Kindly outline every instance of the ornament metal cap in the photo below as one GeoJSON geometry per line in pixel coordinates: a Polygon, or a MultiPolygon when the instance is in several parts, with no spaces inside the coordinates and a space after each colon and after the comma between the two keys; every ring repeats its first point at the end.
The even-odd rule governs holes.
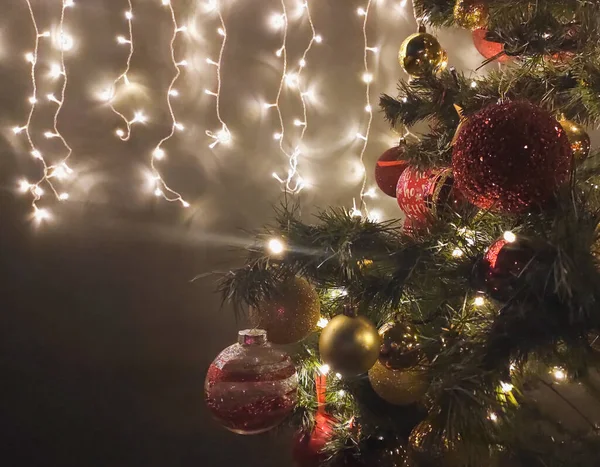
{"type": "Polygon", "coordinates": [[[263,345],[267,343],[267,332],[262,329],[247,329],[238,331],[238,343],[241,345],[248,346],[263,345]]]}

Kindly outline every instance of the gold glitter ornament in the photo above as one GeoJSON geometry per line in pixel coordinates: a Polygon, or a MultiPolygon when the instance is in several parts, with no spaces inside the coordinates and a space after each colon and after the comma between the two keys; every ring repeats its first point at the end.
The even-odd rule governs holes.
{"type": "Polygon", "coordinates": [[[387,368],[391,370],[407,369],[418,365],[425,357],[423,352],[420,346],[420,342],[414,328],[407,324],[399,322],[391,322],[384,325],[379,329],[379,333],[382,339],[379,358],[379,362],[387,368]]]}
{"type": "Polygon", "coordinates": [[[387,368],[381,363],[378,360],[373,367],[369,370],[369,380],[373,389],[382,399],[391,404],[396,405],[408,405],[419,401],[425,394],[428,388],[427,381],[423,372],[419,369],[405,370],[391,370],[387,368]]]}
{"type": "Polygon", "coordinates": [[[305,279],[298,277],[294,277],[283,283],[271,298],[261,303],[257,309],[252,309],[250,315],[252,326],[267,330],[269,341],[276,344],[288,344],[300,341],[317,328],[317,324],[320,318],[320,303],[318,295],[313,286],[305,279]]]}
{"type": "Polygon", "coordinates": [[[463,28],[473,30],[486,27],[488,18],[488,13],[486,3],[480,0],[457,0],[454,7],[454,19],[457,25],[463,28]]]}
{"type": "Polygon", "coordinates": [[[380,338],[376,328],[368,319],[362,316],[355,317],[343,315],[338,315],[331,319],[322,332],[319,341],[319,350],[322,360],[331,367],[332,371],[339,373],[344,376],[357,376],[368,371],[378,359],[380,346],[380,338]]]}
{"type": "Polygon", "coordinates": [[[589,136],[584,127],[570,120],[562,119],[559,122],[566,134],[573,153],[573,156],[576,164],[580,164],[588,157],[591,147],[591,141],[589,136]]]}
{"type": "Polygon", "coordinates": [[[420,27],[418,32],[406,38],[402,44],[399,51],[399,62],[406,72],[410,75],[415,78],[428,76],[442,70],[448,63],[447,55],[436,38],[433,35],[426,33],[424,27],[420,27]]]}

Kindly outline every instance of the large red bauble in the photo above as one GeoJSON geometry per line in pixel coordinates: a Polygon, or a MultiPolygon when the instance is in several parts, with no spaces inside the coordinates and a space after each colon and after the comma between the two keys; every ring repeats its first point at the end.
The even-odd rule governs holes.
{"type": "Polygon", "coordinates": [[[396,197],[396,187],[399,178],[408,165],[407,161],[403,160],[402,158],[405,152],[404,145],[400,145],[389,149],[382,154],[378,160],[375,167],[375,180],[379,188],[386,194],[392,197],[396,197]]]}
{"type": "Polygon", "coordinates": [[[502,212],[522,212],[545,203],[568,178],[572,160],[572,152],[565,131],[550,113],[528,102],[521,101],[490,105],[467,119],[461,127],[454,145],[452,163],[456,188],[472,203],[481,208],[502,212]]]}
{"type": "MultiPolygon", "coordinates": [[[[475,29],[472,34],[474,46],[483,57],[487,59],[494,57],[503,52],[504,48],[503,44],[486,40],[487,29],[480,28],[482,29],[475,29]]],[[[509,61],[511,57],[503,54],[494,59],[501,63],[509,61]]]]}
{"type": "Polygon", "coordinates": [[[239,332],[238,343],[228,347],[220,353],[210,366],[205,381],[205,402],[215,418],[226,428],[238,434],[255,434],[264,432],[274,427],[284,420],[295,407],[297,400],[298,379],[295,367],[289,355],[270,346],[266,340],[266,332],[262,330],[247,330],[239,332]]]}

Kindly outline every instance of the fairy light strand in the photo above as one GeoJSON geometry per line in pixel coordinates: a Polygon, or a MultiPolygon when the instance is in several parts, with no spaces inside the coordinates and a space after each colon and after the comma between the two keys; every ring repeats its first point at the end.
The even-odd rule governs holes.
{"type": "Polygon", "coordinates": [[[162,148],[163,144],[172,138],[177,130],[183,130],[184,128],[182,124],[178,122],[174,111],[171,99],[179,93],[175,91],[174,87],[181,74],[181,68],[187,64],[186,60],[178,62],[175,56],[175,43],[180,33],[186,31],[186,27],[179,27],[172,4],[167,0],[162,0],[162,4],[168,7],[173,27],[173,34],[170,43],[170,55],[172,63],[176,71],[170,83],[166,93],[168,110],[171,118],[171,129],[169,133],[158,142],[151,154],[151,160],[152,180],[154,184],[154,194],[161,197],[170,202],[179,202],[185,207],[189,207],[189,203],[182,198],[181,194],[169,187],[162,177],[156,165],[156,161],[164,159],[165,152],[162,148]]]}
{"type": "Polygon", "coordinates": [[[141,112],[136,112],[133,119],[129,119],[114,106],[114,101],[118,87],[121,81],[127,86],[130,84],[128,76],[131,66],[131,62],[134,52],[133,27],[132,23],[133,17],[133,8],[131,0],[128,0],[128,9],[125,13],[125,17],[127,21],[128,29],[128,39],[121,36],[117,36],[117,42],[120,44],[128,44],[129,48],[128,56],[126,62],[125,68],[121,74],[114,80],[110,88],[103,93],[103,99],[108,101],[111,109],[116,115],[120,117],[125,125],[125,130],[118,128],[115,134],[123,141],[128,141],[131,136],[131,126],[135,123],[140,122],[144,122],[145,118],[141,112]]]}
{"type": "Polygon", "coordinates": [[[214,1],[207,4],[207,9],[212,10],[216,10],[220,23],[220,27],[217,31],[222,38],[217,62],[207,58],[207,63],[214,65],[216,69],[217,88],[215,93],[206,88],[205,93],[215,97],[215,107],[216,115],[221,127],[217,132],[206,130],[205,134],[213,140],[209,146],[211,149],[220,144],[226,144],[230,143],[232,138],[229,129],[221,115],[220,105],[222,84],[221,68],[224,53],[227,41],[227,30],[220,6],[218,2],[214,1]]]}
{"type": "MultiPolygon", "coordinates": [[[[321,36],[317,34],[312,17],[308,0],[301,2],[299,7],[303,14],[305,11],[308,20],[312,35],[300,59],[298,71],[294,76],[303,111],[303,121],[295,120],[295,124],[302,127],[298,140],[292,153],[287,155],[289,159],[289,166],[286,178],[283,178],[274,172],[273,177],[285,186],[285,190],[292,193],[299,193],[306,185],[305,181],[298,171],[298,160],[301,153],[301,145],[308,128],[308,115],[306,99],[308,93],[302,85],[301,77],[302,73],[306,66],[306,59],[315,42],[320,43],[322,40],[321,36]]],[[[283,136],[284,132],[282,129],[280,141],[280,148],[285,153],[283,149],[283,136]]],[[[283,80],[285,83],[287,70],[285,70],[283,80]]],[[[285,41],[283,47],[287,53],[285,41]]],[[[277,101],[276,105],[279,111],[279,104],[277,101]]],[[[287,22],[287,15],[283,6],[286,17],[287,22]]],[[[287,63],[283,65],[287,68],[287,63]]],[[[287,34],[286,30],[283,34],[287,34]]]]}

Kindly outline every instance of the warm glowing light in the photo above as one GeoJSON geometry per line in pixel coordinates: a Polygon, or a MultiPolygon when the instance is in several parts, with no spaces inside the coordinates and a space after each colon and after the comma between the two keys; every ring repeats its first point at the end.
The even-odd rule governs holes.
{"type": "Polygon", "coordinates": [[[57,78],[64,74],[62,68],[59,64],[53,63],[55,64],[51,64],[49,75],[52,78],[57,78]]]}
{"type": "Polygon", "coordinates": [[[179,131],[183,131],[185,128],[185,127],[182,123],[178,122],[174,122],[173,127],[179,131]]]}
{"type": "Polygon", "coordinates": [[[22,132],[26,129],[26,127],[22,127],[16,126],[17,127],[13,127],[12,130],[14,134],[18,134],[22,132]]]}
{"type": "Polygon", "coordinates": [[[326,375],[328,374],[330,370],[330,366],[328,364],[324,364],[320,366],[319,370],[322,375],[326,375]]]}
{"type": "Polygon", "coordinates": [[[373,80],[373,75],[370,73],[363,73],[362,78],[362,80],[366,83],[371,83],[373,80]]]}
{"type": "Polygon", "coordinates": [[[117,129],[115,132],[118,137],[123,138],[125,134],[125,132],[121,129],[117,129]]]}
{"type": "Polygon", "coordinates": [[[338,393],[338,394],[340,397],[344,397],[346,394],[345,390],[341,389],[343,390],[339,390],[338,393]]]}
{"type": "Polygon", "coordinates": [[[62,51],[68,51],[72,49],[74,45],[74,41],[73,37],[67,34],[68,33],[61,32],[58,37],[57,42],[57,48],[62,51]]]}
{"type": "Polygon", "coordinates": [[[477,296],[474,300],[474,302],[473,302],[475,306],[482,306],[485,304],[485,300],[484,297],[480,296],[477,296]]]}
{"type": "Polygon", "coordinates": [[[125,14],[125,18],[129,20],[133,19],[133,15],[132,11],[126,11],[125,14]]]}
{"type": "Polygon", "coordinates": [[[507,393],[511,392],[512,391],[514,387],[513,384],[504,382],[501,382],[500,385],[502,392],[507,393]]]}
{"type": "Polygon", "coordinates": [[[471,80],[470,87],[472,88],[476,88],[478,86],[477,82],[473,80],[472,82],[471,80]]]}
{"type": "Polygon", "coordinates": [[[357,14],[360,16],[366,16],[367,13],[365,9],[361,7],[360,6],[357,10],[357,14]]]}
{"type": "MultiPolygon", "coordinates": [[[[462,257],[464,253],[460,248],[455,248],[452,252],[452,256],[456,258],[462,257]]],[[[482,297],[477,297],[480,298],[482,297]]]]}
{"type": "Polygon", "coordinates": [[[25,193],[30,190],[31,186],[31,185],[28,181],[24,180],[21,180],[19,183],[19,191],[23,193],[25,193]]]}
{"type": "Polygon", "coordinates": [[[169,95],[175,97],[179,96],[179,92],[177,90],[173,89],[171,89],[168,93],[169,95]]]}
{"type": "Polygon", "coordinates": [[[320,328],[325,328],[327,325],[329,321],[328,319],[324,317],[320,317],[320,318],[317,323],[317,326],[320,328]]]}
{"type": "Polygon", "coordinates": [[[322,42],[323,39],[321,35],[316,35],[312,38],[314,38],[315,42],[319,43],[323,43],[322,42]]]}
{"type": "Polygon", "coordinates": [[[275,238],[268,240],[267,247],[271,254],[279,255],[280,254],[284,252],[286,248],[284,243],[281,239],[275,238]]]}
{"type": "Polygon", "coordinates": [[[43,196],[44,192],[44,191],[39,185],[35,185],[33,188],[33,192],[35,195],[35,196],[39,197],[43,196]]]}
{"type": "Polygon", "coordinates": [[[560,381],[564,381],[567,377],[566,373],[563,368],[559,367],[554,367],[551,372],[551,373],[555,380],[560,381]]]}
{"type": "Polygon", "coordinates": [[[156,148],[153,152],[153,157],[158,160],[162,160],[165,156],[165,151],[161,148],[156,148]]]}
{"type": "Polygon", "coordinates": [[[35,149],[31,151],[31,155],[35,158],[38,159],[42,159],[42,155],[40,151],[36,149],[35,149]]]}
{"type": "Polygon", "coordinates": [[[130,44],[131,42],[131,41],[127,39],[123,36],[117,36],[117,38],[116,39],[119,44],[130,44]]]}
{"type": "Polygon", "coordinates": [[[286,74],[285,78],[285,82],[288,87],[294,87],[298,86],[298,75],[294,73],[289,73],[291,74],[286,74]]]}
{"type": "Polygon", "coordinates": [[[34,96],[30,96],[32,97],[29,97],[28,101],[30,104],[34,104],[37,103],[37,98],[34,96]]]}
{"type": "Polygon", "coordinates": [[[48,210],[47,209],[39,208],[35,208],[34,211],[34,218],[39,222],[50,219],[50,214],[48,210]]]}
{"type": "Polygon", "coordinates": [[[372,222],[376,223],[381,222],[383,215],[379,210],[373,210],[369,211],[367,218],[372,222]]]}
{"type": "Polygon", "coordinates": [[[516,236],[513,232],[509,231],[505,231],[503,235],[504,240],[509,243],[512,243],[516,241],[516,236]]]}
{"type": "Polygon", "coordinates": [[[30,63],[33,64],[35,63],[35,56],[33,53],[29,52],[25,54],[25,60],[30,63]]]}
{"type": "Polygon", "coordinates": [[[494,412],[490,412],[488,416],[489,420],[493,422],[497,422],[498,418],[496,414],[494,412]]]}
{"type": "Polygon", "coordinates": [[[274,29],[280,29],[285,26],[287,20],[285,14],[273,13],[271,16],[269,21],[271,25],[274,29]]]}
{"type": "Polygon", "coordinates": [[[63,192],[58,196],[59,200],[64,201],[69,199],[69,194],[65,192],[63,192]]]}

